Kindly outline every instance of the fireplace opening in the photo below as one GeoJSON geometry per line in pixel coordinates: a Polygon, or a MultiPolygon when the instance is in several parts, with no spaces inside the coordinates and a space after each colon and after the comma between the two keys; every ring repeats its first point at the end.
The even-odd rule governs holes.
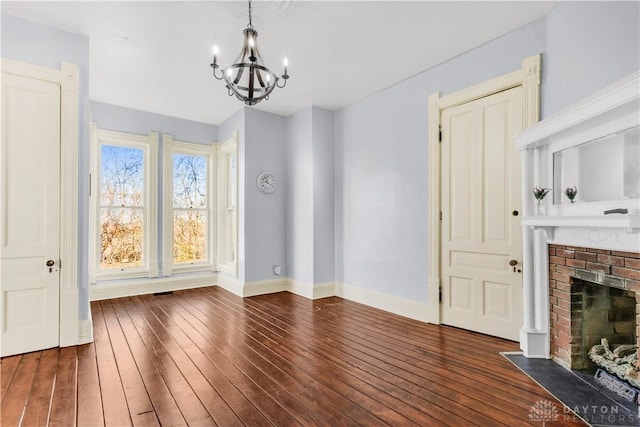
{"type": "Polygon", "coordinates": [[[596,382],[632,402],[640,404],[640,361],[638,357],[638,343],[640,339],[640,253],[591,248],[554,245],[549,245],[550,354],[554,360],[568,369],[591,375],[596,382]]]}
{"type": "Polygon", "coordinates": [[[579,370],[591,370],[597,366],[589,356],[590,349],[597,345],[601,345],[604,338],[612,351],[622,345],[635,345],[637,340],[636,335],[636,301],[634,292],[587,281],[573,277],[571,281],[571,329],[572,343],[571,368],[579,370]]]}

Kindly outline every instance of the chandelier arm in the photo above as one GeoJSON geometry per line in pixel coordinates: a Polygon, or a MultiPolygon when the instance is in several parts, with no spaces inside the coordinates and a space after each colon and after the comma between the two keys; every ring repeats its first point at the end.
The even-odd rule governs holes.
{"type": "Polygon", "coordinates": [[[286,77],[285,79],[283,75],[283,80],[284,82],[281,86],[279,83],[280,79],[277,79],[276,82],[276,86],[279,88],[283,88],[287,85],[286,84],[288,76],[287,75],[287,79],[286,77]]]}
{"type": "Polygon", "coordinates": [[[219,67],[217,64],[213,63],[211,64],[212,72],[213,76],[218,80],[223,80],[223,76],[224,77],[222,72],[221,72],[219,77],[216,73],[216,72],[219,67]]]}

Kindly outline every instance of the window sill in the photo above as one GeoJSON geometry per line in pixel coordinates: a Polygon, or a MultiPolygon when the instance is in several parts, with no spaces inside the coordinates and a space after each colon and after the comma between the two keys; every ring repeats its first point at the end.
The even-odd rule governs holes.
{"type": "Polygon", "coordinates": [[[159,292],[164,292],[217,285],[217,273],[214,273],[210,272],[186,273],[181,273],[166,277],[150,278],[140,278],[100,281],[90,286],[89,295],[91,301],[101,300],[147,294],[159,292]]]}

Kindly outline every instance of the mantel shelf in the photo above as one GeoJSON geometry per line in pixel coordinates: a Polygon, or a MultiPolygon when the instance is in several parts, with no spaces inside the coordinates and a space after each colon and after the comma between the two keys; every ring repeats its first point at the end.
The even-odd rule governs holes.
{"type": "Polygon", "coordinates": [[[604,228],[611,229],[613,228],[626,230],[627,232],[634,233],[640,232],[640,214],[611,214],[613,215],[585,216],[531,216],[522,218],[522,225],[537,228],[554,228],[559,227],[582,228],[593,228],[591,229],[604,228]]]}

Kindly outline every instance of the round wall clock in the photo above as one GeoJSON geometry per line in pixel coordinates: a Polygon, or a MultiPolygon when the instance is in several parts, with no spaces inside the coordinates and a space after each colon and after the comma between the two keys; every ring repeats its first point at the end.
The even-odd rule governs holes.
{"type": "Polygon", "coordinates": [[[276,179],[271,173],[263,172],[258,175],[257,180],[257,186],[260,191],[265,194],[270,194],[274,192],[277,188],[278,184],[276,179]]]}

